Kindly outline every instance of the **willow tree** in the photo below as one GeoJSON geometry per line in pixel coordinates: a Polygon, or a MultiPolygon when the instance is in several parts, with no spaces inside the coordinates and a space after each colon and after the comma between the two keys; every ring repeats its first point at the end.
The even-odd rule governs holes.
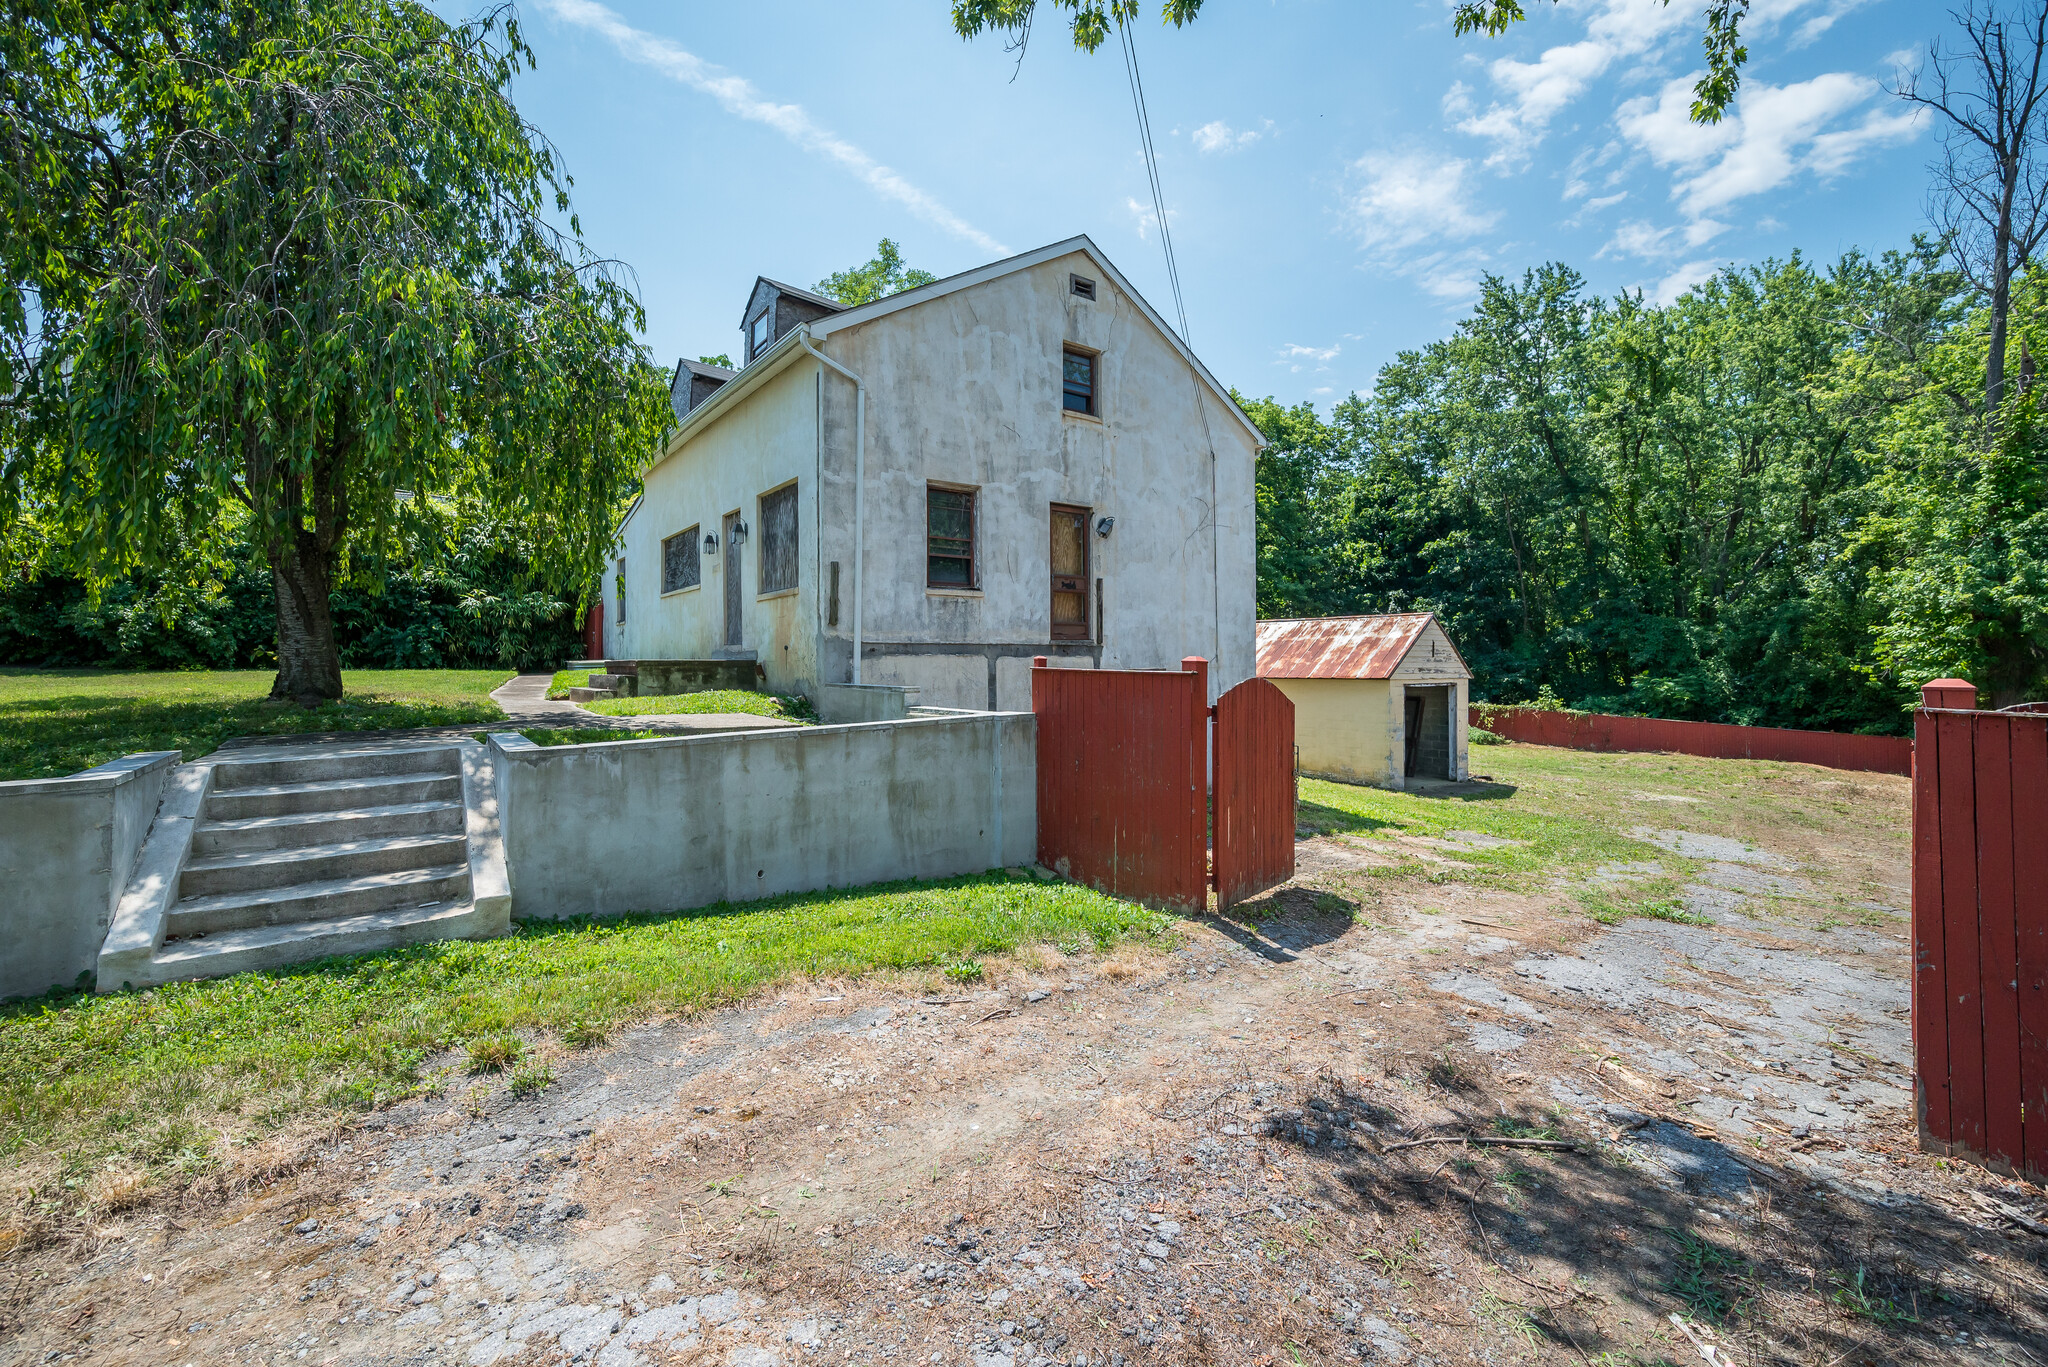
{"type": "Polygon", "coordinates": [[[244,509],[274,576],[279,668],[272,695],[307,702],[341,696],[329,595],[357,555],[402,553],[426,499],[469,500],[530,534],[536,577],[585,582],[607,552],[616,505],[669,418],[662,380],[634,339],[643,315],[623,273],[584,247],[555,152],[513,107],[509,86],[533,58],[509,9],[456,25],[411,0],[264,0],[196,6],[176,0],[23,0],[0,19],[0,263],[4,270],[0,434],[10,451],[40,454],[0,466],[0,484],[42,469],[46,505],[101,577],[183,561],[244,509]]]}

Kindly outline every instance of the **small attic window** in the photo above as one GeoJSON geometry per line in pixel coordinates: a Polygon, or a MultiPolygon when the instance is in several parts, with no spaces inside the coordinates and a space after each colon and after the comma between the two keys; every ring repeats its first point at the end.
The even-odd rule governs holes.
{"type": "Polygon", "coordinates": [[[1086,299],[1092,300],[1096,298],[1096,282],[1092,279],[1070,274],[1070,291],[1073,295],[1086,299]]]}
{"type": "Polygon", "coordinates": [[[769,343],[770,331],[770,313],[764,310],[752,323],[749,338],[750,345],[749,360],[753,359],[766,349],[769,343]]]}

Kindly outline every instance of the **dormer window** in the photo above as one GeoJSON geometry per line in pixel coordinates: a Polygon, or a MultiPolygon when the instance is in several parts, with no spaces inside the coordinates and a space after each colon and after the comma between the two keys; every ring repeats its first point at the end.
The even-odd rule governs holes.
{"type": "Polygon", "coordinates": [[[749,360],[753,359],[766,349],[769,343],[771,326],[769,312],[765,311],[753,321],[750,333],[750,347],[749,360]]]}

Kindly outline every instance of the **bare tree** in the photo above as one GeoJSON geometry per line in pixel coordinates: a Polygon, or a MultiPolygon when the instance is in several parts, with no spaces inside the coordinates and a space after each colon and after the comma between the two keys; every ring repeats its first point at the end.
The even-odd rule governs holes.
{"type": "Polygon", "coordinates": [[[1930,46],[1928,63],[1899,86],[1898,96],[1941,117],[1942,156],[1931,166],[1934,177],[1932,214],[1967,280],[1989,298],[1991,310],[1990,346],[1984,392],[1987,417],[1995,416],[2003,399],[2012,279],[2029,267],[2048,230],[2048,180],[2041,160],[2048,151],[2048,0],[2026,0],[2009,14],[1993,3],[1971,2],[1952,16],[1964,34],[1958,47],[1946,50],[1939,40],[1930,46]]]}

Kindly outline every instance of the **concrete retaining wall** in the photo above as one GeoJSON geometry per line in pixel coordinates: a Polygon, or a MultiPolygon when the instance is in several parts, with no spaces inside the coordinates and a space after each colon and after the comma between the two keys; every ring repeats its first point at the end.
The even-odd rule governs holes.
{"type": "Polygon", "coordinates": [[[879,684],[822,684],[817,686],[816,705],[821,719],[828,724],[844,724],[899,720],[910,715],[911,699],[918,694],[919,689],[879,684]]]}
{"type": "Polygon", "coordinates": [[[63,779],[0,782],[0,1000],[41,994],[56,986],[69,987],[94,969],[116,905],[128,881],[180,752],[136,754],[63,779]]]}
{"type": "Polygon", "coordinates": [[[850,725],[539,748],[514,732],[491,735],[515,918],[527,920],[677,909],[903,878],[937,878],[1030,862],[1036,855],[1035,719],[1028,713],[984,713],[850,725]]]}

